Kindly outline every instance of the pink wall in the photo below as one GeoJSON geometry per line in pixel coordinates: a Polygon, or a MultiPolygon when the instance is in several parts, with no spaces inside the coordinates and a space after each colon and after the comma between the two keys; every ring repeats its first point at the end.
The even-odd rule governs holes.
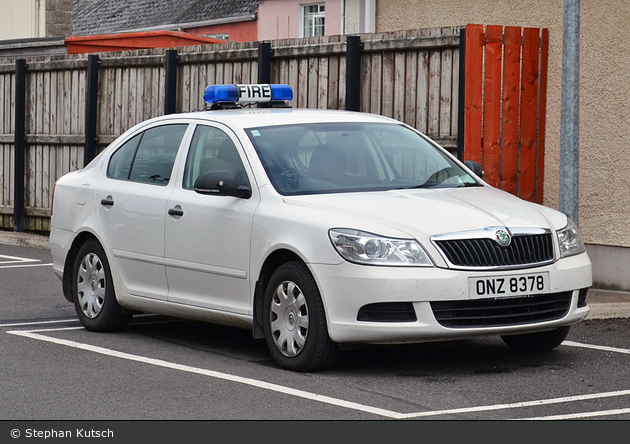
{"type": "Polygon", "coordinates": [[[325,3],[325,35],[339,35],[341,32],[340,28],[341,20],[341,0],[264,0],[259,2],[258,17],[258,41],[292,38],[298,38],[300,26],[300,5],[320,3],[325,3]]]}

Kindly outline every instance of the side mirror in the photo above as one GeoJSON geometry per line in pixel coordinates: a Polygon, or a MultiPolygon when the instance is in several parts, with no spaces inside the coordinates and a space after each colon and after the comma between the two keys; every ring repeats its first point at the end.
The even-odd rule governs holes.
{"type": "Polygon", "coordinates": [[[480,178],[483,179],[484,176],[484,172],[482,166],[478,163],[474,161],[470,160],[468,160],[464,161],[464,163],[472,172],[480,178]]]}
{"type": "Polygon", "coordinates": [[[237,197],[247,199],[251,197],[252,193],[250,187],[243,185],[239,186],[231,172],[227,170],[217,170],[215,171],[211,171],[201,174],[194,183],[194,191],[200,194],[213,195],[221,195],[237,197]]]}

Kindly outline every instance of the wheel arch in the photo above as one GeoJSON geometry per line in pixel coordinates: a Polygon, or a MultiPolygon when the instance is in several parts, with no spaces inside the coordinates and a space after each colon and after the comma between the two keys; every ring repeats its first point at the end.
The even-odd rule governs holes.
{"type": "Polygon", "coordinates": [[[264,339],[263,319],[262,321],[263,311],[263,300],[266,289],[271,276],[275,270],[283,264],[289,262],[297,261],[305,263],[303,259],[296,253],[287,249],[280,249],[275,251],[267,257],[262,266],[255,286],[253,306],[253,337],[257,339],[264,339]]]}
{"type": "Polygon", "coordinates": [[[64,297],[70,302],[74,302],[74,298],[72,288],[73,281],[72,283],[73,266],[79,249],[88,239],[93,239],[102,244],[98,238],[91,232],[84,231],[78,234],[73,241],[65,260],[63,272],[62,286],[64,297]]]}

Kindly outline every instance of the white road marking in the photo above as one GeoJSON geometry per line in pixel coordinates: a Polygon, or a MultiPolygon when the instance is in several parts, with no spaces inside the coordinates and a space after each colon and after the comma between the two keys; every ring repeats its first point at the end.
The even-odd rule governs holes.
{"type": "MultiPolygon", "coordinates": [[[[210,370],[198,368],[166,361],[113,350],[105,348],[77,342],[45,336],[32,331],[9,331],[7,333],[62,345],[128,360],[191,373],[204,375],[215,378],[244,384],[289,395],[342,407],[391,418],[401,418],[400,414],[395,412],[321,395],[266,382],[210,370]]],[[[56,328],[42,331],[56,331],[56,328]]]]}
{"type": "Polygon", "coordinates": [[[7,268],[23,268],[34,267],[51,266],[54,264],[50,263],[44,263],[42,264],[33,264],[13,265],[0,265],[1,270],[2,269],[7,268]]]}
{"type": "Polygon", "coordinates": [[[626,349],[604,346],[600,346],[581,343],[570,341],[563,341],[562,345],[585,348],[593,349],[603,351],[607,351],[625,354],[630,354],[630,349],[626,349]]]}
{"type": "Polygon", "coordinates": [[[19,327],[28,326],[32,326],[48,324],[53,324],[70,322],[74,322],[78,321],[78,317],[73,319],[62,319],[56,320],[40,321],[30,322],[18,323],[0,324],[0,328],[9,327],[14,327],[21,326],[19,327]]]}
{"type": "Polygon", "coordinates": [[[603,411],[587,412],[571,414],[550,416],[536,417],[521,419],[524,420],[561,420],[580,419],[592,417],[596,417],[616,415],[630,413],[630,408],[623,409],[619,409],[603,411]]]}
{"type": "MultiPolygon", "coordinates": [[[[521,402],[442,410],[408,413],[402,413],[370,406],[262,381],[230,374],[175,363],[158,359],[127,353],[92,345],[43,335],[39,333],[80,329],[84,327],[67,327],[24,331],[10,331],[6,333],[38,340],[128,360],[191,373],[243,384],[288,395],[293,396],[394,419],[402,419],[503,410],[547,405],[623,396],[630,396],[630,390],[624,390],[521,402]]],[[[574,419],[588,417],[606,416],[630,413],[630,409],[611,410],[563,415],[543,416],[529,419],[539,420],[546,419],[551,420],[574,419]]],[[[630,354],[629,350],[610,347],[594,346],[569,341],[565,341],[563,345],[589,348],[630,354]]]]}
{"type": "Polygon", "coordinates": [[[0,264],[5,263],[29,262],[38,262],[41,260],[27,258],[17,257],[5,255],[0,255],[0,264]],[[3,259],[7,259],[10,261],[3,261],[3,259]]]}
{"type": "Polygon", "coordinates": [[[35,262],[42,262],[38,259],[24,258],[5,255],[0,255],[0,268],[18,268],[29,267],[48,266],[52,266],[52,263],[44,263],[32,264],[35,262]]]}
{"type": "MultiPolygon", "coordinates": [[[[35,326],[48,324],[71,323],[79,322],[79,318],[70,318],[66,319],[61,319],[41,321],[33,321],[17,323],[0,324],[0,328],[11,327],[16,327],[35,326]]],[[[134,321],[132,325],[140,325],[173,322],[183,322],[183,319],[169,319],[154,321],[137,322],[138,319],[156,317],[160,315],[146,313],[134,315],[134,321]]],[[[64,330],[64,328],[57,328],[53,329],[42,329],[36,331],[55,331],[64,330]]]]}
{"type": "Polygon", "coordinates": [[[600,393],[547,399],[530,401],[515,403],[473,407],[469,408],[464,408],[436,411],[414,413],[406,414],[403,418],[408,418],[429,416],[451,414],[455,414],[486,411],[531,407],[562,403],[574,402],[587,400],[621,396],[630,396],[630,390],[623,390],[621,391],[608,392],[600,393]]]}

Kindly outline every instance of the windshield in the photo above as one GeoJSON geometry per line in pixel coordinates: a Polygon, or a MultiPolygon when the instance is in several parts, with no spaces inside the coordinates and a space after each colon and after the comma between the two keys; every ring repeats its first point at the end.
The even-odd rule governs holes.
{"type": "Polygon", "coordinates": [[[479,185],[475,179],[462,169],[458,164],[418,133],[402,125],[385,123],[318,123],[286,125],[254,128],[246,130],[274,187],[280,194],[291,195],[384,190],[412,188],[454,187],[479,185]]]}

